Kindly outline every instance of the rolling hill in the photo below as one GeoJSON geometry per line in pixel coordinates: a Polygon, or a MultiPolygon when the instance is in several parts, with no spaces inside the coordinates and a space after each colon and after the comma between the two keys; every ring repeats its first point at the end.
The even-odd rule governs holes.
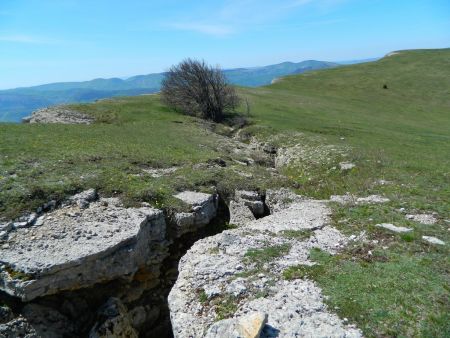
{"type": "MultiPolygon", "coordinates": [[[[130,96],[158,92],[165,73],[152,74],[135,76],[125,79],[116,78],[104,79],[98,79],[82,82],[74,82],[54,83],[25,88],[20,88],[0,91],[0,122],[17,122],[36,109],[57,104],[90,102],[100,99],[118,96],[130,96]]],[[[232,84],[255,87],[269,84],[275,79],[282,76],[338,66],[336,63],[310,60],[296,63],[288,62],[261,67],[232,69],[224,70],[225,75],[232,84]]]]}

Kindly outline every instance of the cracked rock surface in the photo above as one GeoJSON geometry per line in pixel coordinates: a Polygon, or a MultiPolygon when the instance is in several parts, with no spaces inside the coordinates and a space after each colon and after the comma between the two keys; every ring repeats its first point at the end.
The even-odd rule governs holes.
{"type": "Polygon", "coordinates": [[[169,296],[169,307],[174,336],[178,338],[186,337],[202,337],[206,334],[213,337],[222,332],[222,337],[238,337],[234,334],[237,324],[252,327],[245,319],[253,313],[264,311],[258,318],[267,318],[261,330],[260,337],[361,337],[361,332],[354,327],[346,325],[334,314],[330,312],[324,303],[320,290],[313,282],[306,280],[283,280],[282,273],[288,267],[303,264],[309,265],[314,264],[308,259],[310,249],[319,248],[333,254],[341,246],[346,244],[347,238],[329,225],[330,211],[325,201],[315,201],[302,198],[286,190],[267,192],[266,202],[272,211],[272,215],[256,220],[250,220],[239,228],[225,231],[217,235],[200,240],[189,250],[179,263],[179,276],[169,296]],[[310,233],[309,238],[284,236],[286,231],[306,231],[310,233]]]}
{"type": "Polygon", "coordinates": [[[9,233],[6,243],[0,249],[0,290],[26,301],[42,296],[56,293],[62,290],[75,289],[91,286],[97,283],[133,275],[141,266],[155,264],[162,261],[166,257],[165,228],[165,221],[162,211],[146,207],[138,208],[124,208],[117,199],[105,198],[88,204],[78,202],[82,199],[75,199],[73,203],[46,214],[41,225],[17,229],[9,233]]]}

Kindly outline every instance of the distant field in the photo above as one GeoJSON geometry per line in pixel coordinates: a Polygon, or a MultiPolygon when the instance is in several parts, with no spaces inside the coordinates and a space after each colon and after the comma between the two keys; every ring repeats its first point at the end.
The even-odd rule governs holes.
{"type": "MultiPolygon", "coordinates": [[[[353,193],[362,197],[375,193],[389,197],[391,202],[384,205],[350,207],[334,206],[333,224],[346,234],[358,234],[362,231],[378,245],[355,244],[334,258],[312,251],[311,258],[327,269],[319,269],[312,275],[329,297],[328,303],[339,314],[360,327],[368,337],[450,337],[450,331],[450,261],[449,256],[450,228],[450,49],[437,50],[404,51],[372,63],[353,65],[286,77],[273,85],[260,88],[239,88],[239,92],[250,102],[252,124],[242,131],[264,140],[273,140],[273,134],[286,134],[279,146],[298,143],[301,148],[333,144],[348,149],[347,159],[357,165],[349,172],[338,171],[326,164],[292,166],[283,172],[289,179],[281,183],[296,187],[299,193],[316,198],[328,198],[333,194],[353,193]],[[437,212],[438,224],[425,226],[404,218],[401,208],[412,213],[437,212]],[[411,236],[394,235],[373,226],[381,221],[414,228],[411,236]],[[423,242],[421,235],[437,236],[448,244],[438,247],[423,242]],[[370,250],[378,259],[365,259],[370,250]],[[290,136],[300,132],[302,137],[290,136]]],[[[219,184],[223,188],[276,186],[281,182],[267,182],[264,164],[253,167],[239,166],[231,160],[227,168],[203,169],[192,166],[222,157],[229,160],[224,151],[224,134],[232,133],[230,127],[204,123],[194,118],[181,115],[160,104],[158,95],[109,100],[74,107],[96,117],[98,122],[89,126],[0,124],[0,217],[13,217],[52,198],[58,199],[88,187],[97,187],[102,194],[123,196],[129,203],[147,200],[159,208],[172,203],[170,197],[173,192],[182,189],[208,189],[219,184]],[[181,166],[181,171],[169,177],[157,179],[142,174],[142,169],[181,166]],[[251,180],[235,174],[235,168],[251,174],[251,180]]]]}

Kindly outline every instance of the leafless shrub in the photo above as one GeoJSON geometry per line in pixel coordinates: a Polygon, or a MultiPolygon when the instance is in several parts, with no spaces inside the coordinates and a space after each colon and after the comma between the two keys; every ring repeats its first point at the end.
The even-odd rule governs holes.
{"type": "Polygon", "coordinates": [[[219,122],[224,118],[224,114],[235,110],[239,104],[239,99],[234,88],[228,84],[224,75],[220,69],[209,66],[203,61],[199,61],[190,59],[186,59],[179,64],[171,67],[163,80],[161,93],[163,101],[168,105],[186,114],[198,116],[202,118],[219,122]]]}

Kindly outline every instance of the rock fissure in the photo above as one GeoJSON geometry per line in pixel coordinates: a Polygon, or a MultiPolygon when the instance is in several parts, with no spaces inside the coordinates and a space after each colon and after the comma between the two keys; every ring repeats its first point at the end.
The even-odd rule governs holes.
{"type": "Polygon", "coordinates": [[[314,264],[309,260],[310,249],[317,248],[333,254],[349,240],[330,224],[330,212],[326,201],[311,200],[295,195],[287,190],[267,191],[266,202],[272,213],[262,219],[249,219],[238,227],[197,241],[179,261],[179,276],[169,295],[169,305],[174,337],[240,337],[239,332],[252,332],[251,337],[313,337],[317,336],[338,337],[360,337],[361,333],[358,329],[341,321],[336,315],[330,312],[324,303],[320,290],[313,282],[303,279],[288,280],[283,278],[283,272],[289,267],[314,264]],[[309,236],[282,236],[285,231],[299,232],[303,230],[309,231],[309,236]]]}
{"type": "Polygon", "coordinates": [[[44,214],[42,224],[30,223],[27,227],[10,229],[1,246],[0,300],[12,309],[13,317],[0,323],[0,336],[53,337],[78,337],[82,336],[99,337],[124,336],[131,337],[155,335],[170,336],[171,332],[167,302],[167,296],[178,275],[177,262],[191,245],[200,238],[221,232],[230,219],[227,205],[215,195],[192,192],[184,192],[174,196],[190,206],[190,212],[176,213],[170,218],[162,211],[145,206],[137,208],[125,208],[117,198],[103,198],[84,192],[73,197],[54,210],[44,214]]]}

